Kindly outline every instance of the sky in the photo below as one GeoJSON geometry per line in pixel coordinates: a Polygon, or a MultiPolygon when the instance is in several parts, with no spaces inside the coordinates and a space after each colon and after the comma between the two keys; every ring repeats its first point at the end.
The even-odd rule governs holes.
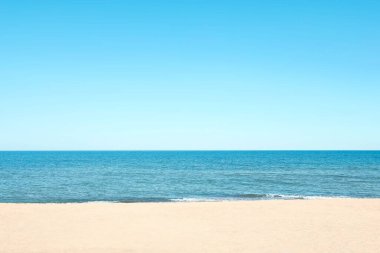
{"type": "Polygon", "coordinates": [[[235,1],[217,0],[169,0],[19,1],[2,0],[0,6],[0,150],[225,150],[380,149],[380,1],[359,0],[355,1],[322,0],[318,1],[290,0],[235,1]]]}

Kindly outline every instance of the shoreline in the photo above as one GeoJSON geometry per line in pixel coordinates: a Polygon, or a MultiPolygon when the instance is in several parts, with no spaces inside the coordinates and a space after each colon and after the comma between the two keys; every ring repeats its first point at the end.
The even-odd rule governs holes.
{"type": "Polygon", "coordinates": [[[328,199],[290,200],[217,201],[207,202],[173,202],[117,203],[101,202],[46,204],[0,203],[0,253],[56,253],[67,252],[80,253],[169,252],[208,252],[212,253],[227,252],[293,252],[297,253],[342,252],[357,252],[376,253],[380,247],[380,198],[355,199],[351,198],[332,198],[328,199]]]}
{"type": "Polygon", "coordinates": [[[135,201],[131,200],[122,201],[114,200],[116,201],[108,200],[72,201],[52,202],[1,202],[0,200],[0,205],[9,204],[31,204],[36,205],[59,204],[89,204],[93,203],[116,204],[139,204],[150,203],[154,204],[175,203],[206,203],[229,202],[246,202],[269,201],[281,201],[310,200],[339,200],[343,199],[352,200],[373,200],[380,199],[380,197],[360,197],[338,196],[299,196],[301,197],[277,198],[193,198],[173,199],[157,200],[143,200],[145,199],[135,201]]]}

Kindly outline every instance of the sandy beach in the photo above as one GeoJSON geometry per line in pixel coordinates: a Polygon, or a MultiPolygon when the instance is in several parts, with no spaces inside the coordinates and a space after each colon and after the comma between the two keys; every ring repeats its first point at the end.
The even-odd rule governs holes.
{"type": "Polygon", "coordinates": [[[172,252],[272,252],[306,253],[311,252],[343,252],[378,253],[380,248],[380,199],[321,199],[317,200],[291,200],[224,202],[160,203],[133,203],[129,204],[105,203],[65,204],[0,204],[0,253],[59,253],[63,252],[78,253],[172,252]]]}

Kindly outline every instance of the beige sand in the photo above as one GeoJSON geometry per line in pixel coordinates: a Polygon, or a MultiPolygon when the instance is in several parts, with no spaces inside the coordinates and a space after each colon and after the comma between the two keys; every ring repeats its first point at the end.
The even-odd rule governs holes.
{"type": "Polygon", "coordinates": [[[355,252],[359,253],[380,252],[380,199],[365,200],[345,199],[327,199],[321,200],[263,201],[239,202],[175,203],[114,204],[106,203],[71,204],[0,204],[0,253],[22,253],[36,252],[41,253],[99,253],[156,252],[174,253],[190,252],[194,253],[213,252],[217,253],[230,252],[245,252],[306,253],[311,252],[326,253],[355,252]]]}

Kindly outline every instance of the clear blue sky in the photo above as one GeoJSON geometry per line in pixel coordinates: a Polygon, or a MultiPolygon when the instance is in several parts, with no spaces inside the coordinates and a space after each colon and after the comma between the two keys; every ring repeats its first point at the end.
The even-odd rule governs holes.
{"type": "Polygon", "coordinates": [[[4,1],[0,5],[0,150],[157,149],[380,149],[380,1],[342,1],[332,0],[310,1],[231,1],[216,0],[138,1],[4,1]]]}

